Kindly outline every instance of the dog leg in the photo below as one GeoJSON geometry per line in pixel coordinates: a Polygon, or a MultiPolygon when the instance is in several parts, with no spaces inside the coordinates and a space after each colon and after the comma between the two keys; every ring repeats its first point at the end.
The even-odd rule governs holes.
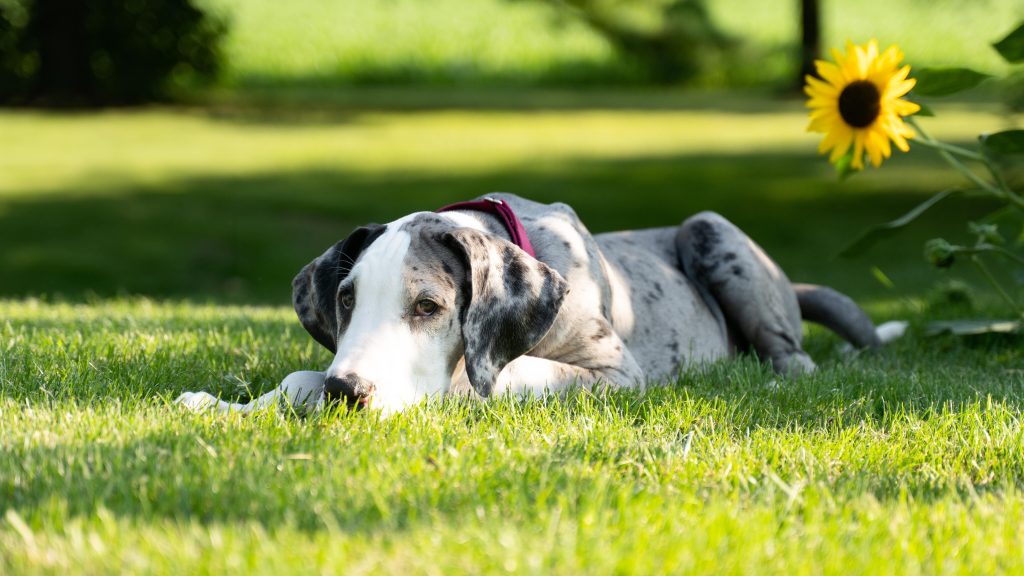
{"type": "Polygon", "coordinates": [[[495,393],[499,395],[509,393],[520,396],[539,395],[547,393],[559,393],[575,385],[591,390],[597,385],[603,384],[610,388],[641,388],[644,383],[638,366],[634,370],[612,367],[593,369],[532,356],[521,356],[506,365],[499,375],[495,387],[495,393]]]}
{"type": "Polygon", "coordinates": [[[308,371],[299,371],[288,374],[277,388],[245,404],[224,402],[205,392],[185,392],[177,398],[175,402],[194,412],[213,410],[220,412],[237,412],[245,414],[274,405],[291,408],[300,413],[308,413],[318,408],[322,401],[325,376],[324,372],[308,371]]]}
{"type": "Polygon", "coordinates": [[[816,365],[801,348],[802,334],[801,315],[796,295],[787,277],[759,246],[731,222],[714,212],[703,212],[684,220],[677,234],[676,241],[681,265],[687,276],[711,296],[721,308],[727,321],[750,343],[760,358],[769,361],[777,372],[784,374],[798,374],[813,371],[816,365]]]}

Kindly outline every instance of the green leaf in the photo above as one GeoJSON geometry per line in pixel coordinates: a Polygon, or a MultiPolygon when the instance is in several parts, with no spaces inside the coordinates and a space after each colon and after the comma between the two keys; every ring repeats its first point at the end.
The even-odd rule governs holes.
{"type": "Polygon", "coordinates": [[[914,89],[916,94],[928,96],[946,96],[972,88],[992,76],[965,68],[926,68],[918,70],[915,76],[917,83],[914,89]]]}
{"type": "Polygon", "coordinates": [[[858,170],[852,168],[852,162],[854,154],[854,148],[852,145],[849,150],[835,163],[835,169],[840,181],[844,181],[858,170]]]}
{"type": "Polygon", "coordinates": [[[934,336],[946,333],[959,336],[965,336],[991,334],[1008,334],[1017,332],[1022,329],[1021,323],[1013,320],[960,320],[958,321],[938,321],[927,324],[926,331],[927,336],[934,336]]]}
{"type": "Polygon", "coordinates": [[[935,114],[931,107],[923,103],[918,101],[913,102],[920,107],[919,111],[913,114],[914,116],[925,117],[934,117],[935,114]]]}
{"type": "Polygon", "coordinates": [[[934,195],[897,219],[871,228],[866,231],[856,240],[845,248],[839,253],[839,257],[851,258],[859,255],[882,238],[892,235],[902,228],[906,226],[926,211],[944,199],[963,191],[959,189],[948,189],[934,195]]]}
{"type": "Polygon", "coordinates": [[[997,224],[991,223],[968,222],[968,229],[971,234],[975,236],[981,241],[991,244],[1000,245],[1005,243],[1005,240],[999,232],[997,224]]]}
{"type": "Polygon", "coordinates": [[[1003,155],[1017,155],[1024,154],[1024,130],[1018,129],[988,134],[981,135],[979,139],[983,148],[988,152],[1003,155]]]}
{"type": "Polygon", "coordinates": [[[872,274],[877,281],[889,290],[895,288],[895,285],[889,277],[877,266],[873,266],[871,270],[872,274]]]}
{"type": "Polygon", "coordinates": [[[993,45],[993,46],[1005,60],[1011,63],[1015,63],[1024,61],[1024,22],[1021,22],[1017,28],[1004,38],[993,45]]]}

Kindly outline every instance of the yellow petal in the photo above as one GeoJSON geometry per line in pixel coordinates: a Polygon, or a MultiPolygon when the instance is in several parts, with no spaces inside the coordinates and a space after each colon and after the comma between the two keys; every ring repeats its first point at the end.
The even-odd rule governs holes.
{"type": "Polygon", "coordinates": [[[899,63],[903,58],[902,52],[894,45],[887,48],[885,52],[880,56],[875,65],[875,71],[881,73],[890,73],[895,70],[899,63]]]}
{"type": "Polygon", "coordinates": [[[855,56],[856,76],[857,79],[862,79],[866,78],[868,71],[868,66],[869,60],[867,52],[864,47],[858,46],[853,46],[855,56]]]}
{"type": "Polygon", "coordinates": [[[862,170],[864,167],[863,163],[864,147],[864,136],[862,131],[858,130],[854,135],[854,152],[852,160],[851,167],[856,170],[862,170]]]}
{"type": "Polygon", "coordinates": [[[838,65],[822,60],[817,60],[815,63],[816,69],[819,75],[829,83],[835,86],[843,86],[847,83],[843,73],[838,65]]]}
{"type": "Polygon", "coordinates": [[[836,103],[836,100],[826,100],[823,105],[816,101],[814,105],[810,103],[815,101],[813,99],[807,104],[808,108],[814,108],[811,112],[811,118],[819,118],[828,114],[839,114],[839,107],[836,103]]]}
{"type": "Polygon", "coordinates": [[[906,100],[895,100],[893,103],[893,111],[900,116],[906,116],[914,114],[921,110],[920,105],[906,100]]]}
{"type": "Polygon", "coordinates": [[[805,76],[806,81],[805,92],[810,96],[817,94],[828,96],[837,97],[840,91],[838,87],[830,83],[821,80],[810,75],[805,76]]]}
{"type": "Polygon", "coordinates": [[[846,56],[836,48],[832,48],[831,52],[836,65],[841,69],[845,66],[846,56]]]}
{"type": "Polygon", "coordinates": [[[898,98],[904,95],[912,89],[916,84],[916,79],[907,79],[906,77],[909,72],[910,67],[906,66],[900,70],[886,80],[883,93],[885,97],[898,98]]]}
{"type": "Polygon", "coordinates": [[[887,131],[890,138],[897,148],[903,152],[909,151],[909,146],[904,136],[904,132],[897,127],[890,127],[887,131]]]}
{"type": "Polygon", "coordinates": [[[832,128],[842,121],[837,113],[831,113],[817,118],[813,118],[807,127],[807,131],[812,132],[827,132],[832,128]]]}
{"type": "Polygon", "coordinates": [[[866,46],[866,53],[868,60],[873,62],[877,60],[879,55],[877,41],[873,37],[866,46]]]}
{"type": "Polygon", "coordinates": [[[834,164],[837,161],[845,154],[852,144],[852,131],[844,125],[839,125],[832,132],[828,133],[819,145],[819,153],[824,153],[831,149],[832,151],[829,161],[834,164]]]}
{"type": "Polygon", "coordinates": [[[882,161],[882,156],[883,146],[881,142],[886,140],[885,136],[878,133],[877,129],[870,129],[866,131],[865,140],[865,147],[871,163],[875,168],[879,167],[882,161]]]}
{"type": "Polygon", "coordinates": [[[876,142],[879,147],[884,158],[889,158],[891,155],[891,145],[888,137],[883,128],[878,128],[873,132],[877,141],[876,142]]]}

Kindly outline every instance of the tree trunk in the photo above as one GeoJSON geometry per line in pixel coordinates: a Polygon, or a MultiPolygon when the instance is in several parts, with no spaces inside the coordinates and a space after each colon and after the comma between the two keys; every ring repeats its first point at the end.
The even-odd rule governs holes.
{"type": "Polygon", "coordinates": [[[67,2],[59,0],[36,0],[32,6],[35,14],[31,20],[37,28],[36,32],[39,44],[39,71],[33,93],[33,100],[38,104],[54,106],[70,105],[74,106],[91,104],[94,98],[90,62],[90,52],[85,28],[88,15],[88,2],[77,0],[67,2]]]}
{"type": "Polygon", "coordinates": [[[797,86],[803,87],[805,75],[817,76],[814,65],[814,60],[820,58],[821,51],[820,47],[821,25],[820,19],[819,0],[800,0],[801,8],[801,68],[797,86]]]}

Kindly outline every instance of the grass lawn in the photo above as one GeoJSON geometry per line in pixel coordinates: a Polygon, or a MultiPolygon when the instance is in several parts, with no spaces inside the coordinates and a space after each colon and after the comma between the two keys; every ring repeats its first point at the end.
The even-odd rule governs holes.
{"type": "MultiPolygon", "coordinates": [[[[315,0],[206,0],[206,4],[227,16],[232,27],[226,46],[231,84],[253,88],[328,91],[347,85],[402,83],[498,85],[525,84],[629,83],[637,81],[636,67],[622,60],[603,38],[546,2],[534,0],[315,0]]],[[[988,72],[1002,72],[1006,67],[989,44],[1009,32],[1024,15],[1024,7],[1016,0],[944,0],[939,2],[863,0],[856,2],[821,2],[824,47],[843,46],[849,40],[862,43],[875,36],[883,44],[899,43],[914,66],[971,66],[988,72]]],[[[705,85],[720,86],[741,83],[786,83],[794,73],[795,47],[798,41],[798,1],[710,0],[706,4],[716,25],[741,44],[731,59],[698,80],[705,85]]]]}
{"type": "MultiPolygon", "coordinates": [[[[423,104],[432,96],[384,90],[343,95],[330,105],[263,110],[227,103],[203,110],[148,109],[85,115],[0,111],[0,515],[0,573],[213,573],[228,569],[256,573],[653,573],[1019,573],[1024,567],[1024,439],[1020,425],[1024,356],[1019,338],[927,339],[919,329],[928,319],[999,314],[984,297],[974,310],[926,294],[943,277],[921,262],[920,241],[941,233],[957,239],[964,216],[984,213],[986,206],[966,201],[945,205],[896,240],[850,262],[828,259],[863,227],[900,213],[954,178],[923,150],[840,185],[814,150],[800,102],[671,94],[536,94],[532,99],[423,104]],[[847,360],[836,352],[833,336],[810,330],[808,347],[823,369],[812,377],[771,386],[772,375],[749,360],[688,374],[649,394],[573,395],[563,400],[435,403],[381,422],[364,414],[328,414],[304,419],[268,413],[249,419],[184,414],[168,402],[184,389],[244,398],[269,389],[290,371],[326,366],[330,356],[305,335],[288,306],[291,274],[352,227],[497,189],[573,204],[594,231],[677,222],[697,209],[718,209],[750,231],[798,279],[830,283],[864,301],[875,319],[913,319],[912,335],[880,353],[847,360]],[[876,265],[896,283],[888,289],[873,278],[876,265]]],[[[987,106],[954,106],[929,124],[935,133],[957,142],[1006,122],[987,106]]]]}
{"type": "MultiPolygon", "coordinates": [[[[815,330],[807,346],[824,365],[817,375],[771,387],[772,375],[749,360],[688,375],[650,394],[573,395],[563,400],[431,404],[382,422],[365,414],[336,413],[303,419],[267,413],[250,419],[185,414],[167,402],[182,390],[204,388],[229,396],[259,393],[288,371],[329,361],[283,307],[240,307],[113,300],[80,305],[0,301],[0,495],[7,517],[0,525],[0,573],[215,573],[226,569],[254,573],[677,573],[880,574],[1020,572],[1024,567],[1024,495],[1024,438],[1020,422],[1023,353],[1018,339],[924,340],[917,334],[876,355],[846,361],[831,351],[835,340],[815,330]]],[[[920,318],[917,308],[899,306],[872,310],[877,314],[920,318]]]]}
{"type": "MultiPolygon", "coordinates": [[[[884,170],[870,171],[840,185],[828,164],[816,154],[816,137],[803,131],[807,119],[800,101],[661,93],[543,93],[514,103],[489,94],[457,101],[460,108],[447,108],[440,97],[385,90],[365,92],[325,107],[297,105],[270,111],[232,104],[210,109],[114,111],[91,115],[0,112],[0,296],[145,294],[153,296],[271,304],[288,303],[293,273],[358,224],[385,220],[493,191],[514,192],[540,200],[570,202],[593,231],[675,224],[698,210],[717,209],[752,234],[795,279],[831,284],[864,299],[919,294],[946,276],[922,265],[921,244],[938,234],[964,241],[963,215],[982,215],[988,206],[970,202],[944,204],[899,239],[848,263],[830,259],[866,227],[900,214],[933,193],[959,180],[926,148],[893,159],[884,170]],[[876,265],[894,281],[895,291],[885,288],[870,272],[876,265]]],[[[998,130],[1008,123],[994,107],[976,104],[944,107],[942,116],[926,123],[936,134],[953,141],[969,140],[980,130],[998,130]]]]}

